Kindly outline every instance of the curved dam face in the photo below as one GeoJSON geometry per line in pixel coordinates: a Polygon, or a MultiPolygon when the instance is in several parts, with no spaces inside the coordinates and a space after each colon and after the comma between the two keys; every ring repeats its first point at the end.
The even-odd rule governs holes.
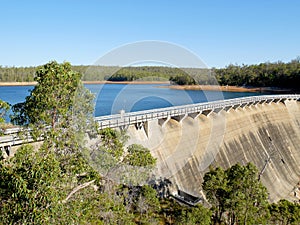
{"type": "Polygon", "coordinates": [[[167,178],[181,190],[196,196],[200,196],[202,180],[210,165],[226,168],[238,163],[245,165],[248,161],[254,163],[260,172],[260,179],[268,189],[270,201],[273,202],[283,198],[292,200],[296,197],[294,193],[300,178],[300,103],[291,99],[284,102],[258,104],[234,109],[217,111],[206,114],[169,119],[165,121],[154,120],[148,122],[146,126],[138,130],[134,125],[130,125],[127,132],[130,137],[129,144],[134,143],[141,144],[150,149],[153,156],[157,158],[157,167],[155,173],[157,177],[167,178]]]}

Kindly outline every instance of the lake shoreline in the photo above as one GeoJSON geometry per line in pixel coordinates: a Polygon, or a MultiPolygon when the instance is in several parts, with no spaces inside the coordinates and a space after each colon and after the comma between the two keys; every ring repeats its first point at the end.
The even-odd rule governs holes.
{"type": "MultiPolygon", "coordinates": [[[[84,85],[85,84],[170,84],[170,82],[168,81],[117,81],[119,82],[113,81],[82,81],[84,85]]],[[[33,86],[37,84],[37,82],[0,82],[0,86],[33,86]]]]}
{"type": "Polygon", "coordinates": [[[36,85],[37,82],[0,82],[0,86],[31,86],[36,85]]]}
{"type": "Polygon", "coordinates": [[[270,93],[288,93],[292,91],[292,89],[277,88],[271,87],[247,87],[235,86],[231,86],[207,85],[171,85],[169,86],[159,86],[159,88],[168,88],[178,90],[193,90],[212,91],[232,92],[241,92],[270,93]]]}
{"type": "MultiPolygon", "coordinates": [[[[290,89],[279,88],[269,87],[249,87],[233,86],[229,86],[207,85],[167,85],[171,83],[168,81],[117,81],[119,82],[113,81],[83,81],[84,84],[155,84],[153,85],[160,84],[168,84],[165,86],[157,86],[157,88],[166,88],[178,90],[194,90],[211,91],[234,92],[246,92],[267,93],[289,93],[294,90],[290,89]]],[[[0,86],[33,86],[37,84],[37,82],[0,82],[0,86]]]]}

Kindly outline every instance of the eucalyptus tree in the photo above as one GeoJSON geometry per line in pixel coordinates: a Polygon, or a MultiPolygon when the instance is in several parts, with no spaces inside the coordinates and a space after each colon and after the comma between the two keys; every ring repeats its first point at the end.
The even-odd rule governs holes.
{"type": "Polygon", "coordinates": [[[37,83],[33,90],[31,90],[30,95],[26,97],[26,101],[22,103],[19,103],[13,106],[13,110],[15,114],[12,119],[13,122],[20,125],[26,125],[30,124],[48,126],[54,128],[58,126],[65,126],[66,121],[68,121],[71,115],[74,102],[76,96],[76,92],[81,84],[80,77],[81,79],[81,74],[77,72],[72,71],[70,64],[66,62],[62,64],[53,61],[42,66],[38,67],[34,79],[37,83]]]}
{"type": "Polygon", "coordinates": [[[213,213],[213,220],[214,224],[220,224],[225,222],[227,224],[265,224],[269,217],[268,206],[268,195],[267,190],[258,179],[258,169],[252,164],[250,163],[244,166],[237,164],[224,171],[223,169],[218,167],[215,169],[211,168],[209,172],[205,174],[204,181],[202,186],[208,201],[211,205],[211,209],[213,213]]]}
{"type": "Polygon", "coordinates": [[[28,127],[32,137],[43,142],[40,148],[35,148],[23,146],[18,150],[13,158],[1,163],[0,177],[4,179],[1,182],[1,214],[7,215],[7,223],[33,223],[37,224],[54,223],[78,222],[76,215],[85,206],[80,203],[88,204],[81,199],[91,199],[91,195],[96,198],[100,193],[88,189],[93,185],[99,186],[100,178],[99,174],[90,167],[88,163],[82,155],[87,130],[91,132],[93,128],[93,95],[83,85],[80,80],[81,74],[73,71],[70,64],[66,62],[61,64],[54,61],[37,68],[35,79],[37,84],[26,98],[25,102],[14,105],[12,120],[15,124],[28,127]],[[90,190],[85,193],[85,189],[90,190]]]}
{"type": "Polygon", "coordinates": [[[27,126],[31,128],[33,137],[37,139],[41,137],[47,142],[57,149],[58,152],[61,151],[65,153],[79,147],[80,141],[82,142],[86,130],[94,130],[90,127],[94,124],[93,119],[94,104],[93,101],[94,96],[83,85],[81,81],[81,74],[72,70],[71,64],[67,62],[59,64],[55,60],[37,68],[36,74],[34,79],[37,83],[24,102],[16,104],[12,108],[13,111],[12,122],[18,125],[27,126]]]}
{"type": "Polygon", "coordinates": [[[211,209],[213,213],[213,220],[214,224],[220,224],[227,209],[226,206],[227,199],[229,199],[228,188],[228,184],[227,186],[228,181],[226,173],[222,168],[218,167],[216,168],[210,168],[210,171],[205,174],[203,179],[204,181],[202,185],[202,187],[205,193],[206,197],[208,201],[211,205],[211,209]]]}

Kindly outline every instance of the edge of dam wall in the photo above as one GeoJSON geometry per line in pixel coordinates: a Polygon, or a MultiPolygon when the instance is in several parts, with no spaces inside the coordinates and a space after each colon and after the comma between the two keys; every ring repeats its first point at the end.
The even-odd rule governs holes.
{"type": "Polygon", "coordinates": [[[128,127],[127,132],[130,138],[128,144],[137,143],[149,148],[153,156],[157,158],[157,166],[155,172],[156,177],[167,178],[181,190],[196,196],[201,196],[201,187],[203,175],[207,172],[210,165],[227,168],[237,163],[244,165],[249,162],[253,162],[261,173],[261,181],[268,188],[270,201],[273,202],[283,198],[291,200],[295,199],[294,192],[296,187],[300,180],[300,102],[293,100],[287,100],[283,102],[258,104],[234,109],[228,111],[222,110],[218,112],[213,112],[208,115],[202,114],[194,118],[187,116],[179,120],[170,118],[162,124],[157,120],[147,121],[147,125],[138,130],[133,124],[128,127]]]}

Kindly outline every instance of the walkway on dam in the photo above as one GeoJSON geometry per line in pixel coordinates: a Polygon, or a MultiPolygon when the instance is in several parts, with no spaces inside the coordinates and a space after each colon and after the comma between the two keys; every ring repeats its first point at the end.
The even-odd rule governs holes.
{"type": "MultiPolygon", "coordinates": [[[[138,128],[145,126],[146,122],[153,120],[158,120],[159,125],[162,125],[172,118],[180,122],[182,120],[188,116],[195,118],[202,114],[209,116],[210,113],[215,112],[219,112],[222,110],[228,111],[231,109],[243,108],[247,106],[275,102],[283,102],[286,100],[293,100],[300,101],[300,95],[294,95],[269,95],[246,97],[224,100],[193,104],[178,106],[156,109],[134,112],[127,112],[129,113],[122,112],[119,114],[105,116],[95,117],[95,121],[99,124],[99,129],[110,128],[115,128],[126,129],[130,125],[134,125],[138,128]]],[[[13,128],[4,130],[4,135],[0,137],[0,150],[9,153],[11,146],[19,145],[25,142],[31,142],[34,140],[29,136],[24,140],[20,138],[18,134],[21,130],[21,128],[13,128]]]]}
{"type": "Polygon", "coordinates": [[[258,96],[246,97],[224,100],[193,104],[178,106],[147,110],[135,112],[127,112],[129,113],[122,112],[119,114],[97,117],[95,117],[95,121],[97,121],[99,125],[99,129],[109,128],[126,127],[130,125],[137,124],[154,120],[166,120],[172,118],[178,121],[180,121],[186,117],[186,116],[190,116],[194,118],[201,114],[209,115],[210,113],[214,111],[218,112],[222,110],[228,111],[233,108],[235,109],[240,107],[244,107],[253,105],[266,103],[277,102],[288,100],[300,100],[300,95],[268,95],[258,96]]]}

